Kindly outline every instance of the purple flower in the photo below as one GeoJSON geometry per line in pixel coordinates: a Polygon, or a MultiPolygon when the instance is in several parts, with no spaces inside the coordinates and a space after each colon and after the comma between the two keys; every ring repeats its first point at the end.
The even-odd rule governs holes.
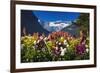
{"type": "Polygon", "coordinates": [[[53,52],[55,56],[59,56],[61,52],[60,48],[56,47],[53,49],[53,52]]]}
{"type": "Polygon", "coordinates": [[[86,50],[85,44],[80,44],[76,46],[76,54],[77,54],[81,55],[85,53],[85,48],[86,50]]]}

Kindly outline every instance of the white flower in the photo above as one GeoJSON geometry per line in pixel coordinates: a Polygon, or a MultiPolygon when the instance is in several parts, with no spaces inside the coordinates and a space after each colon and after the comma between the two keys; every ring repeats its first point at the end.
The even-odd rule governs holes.
{"type": "Polygon", "coordinates": [[[65,43],[68,41],[64,40],[64,44],[65,43]]]}
{"type": "Polygon", "coordinates": [[[65,39],[63,43],[64,43],[65,46],[67,43],[67,41],[65,39]]]}
{"type": "Polygon", "coordinates": [[[61,43],[58,44],[61,45],[61,43]]]}
{"type": "Polygon", "coordinates": [[[47,37],[45,37],[44,40],[45,42],[47,39],[47,37]]]}
{"type": "Polygon", "coordinates": [[[87,54],[89,51],[89,49],[87,47],[86,50],[87,54]]]}
{"type": "Polygon", "coordinates": [[[67,40],[63,40],[65,41],[63,42],[65,46],[66,45],[68,47],[69,47],[69,43],[68,45],[67,40]]]}
{"type": "Polygon", "coordinates": [[[61,50],[63,50],[63,47],[60,47],[61,50]]]}
{"type": "Polygon", "coordinates": [[[61,51],[61,54],[59,55],[64,56],[65,55],[66,49],[67,48],[60,47],[61,51]]]}
{"type": "Polygon", "coordinates": [[[84,45],[87,47],[88,47],[88,45],[84,45]]]}
{"type": "Polygon", "coordinates": [[[56,44],[58,44],[58,41],[56,41],[56,44]]]}
{"type": "Polygon", "coordinates": [[[41,41],[39,40],[36,42],[39,43],[41,41]]]}

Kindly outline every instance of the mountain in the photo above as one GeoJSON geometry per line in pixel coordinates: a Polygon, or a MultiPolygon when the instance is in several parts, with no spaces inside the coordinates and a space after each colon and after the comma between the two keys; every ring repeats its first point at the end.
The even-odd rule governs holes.
{"type": "Polygon", "coordinates": [[[78,29],[79,31],[79,26],[78,26],[74,23],[71,24],[71,25],[62,29],[61,31],[65,31],[70,33],[71,35],[75,36],[79,36],[78,29]]]}
{"type": "Polygon", "coordinates": [[[48,30],[49,32],[58,31],[62,30],[64,27],[69,27],[67,26],[71,25],[71,22],[67,21],[58,21],[46,22],[40,21],[42,22],[40,22],[44,29],[48,30]]]}
{"type": "Polygon", "coordinates": [[[23,35],[23,29],[25,28],[27,34],[31,34],[31,35],[35,32],[37,32],[41,34],[44,33],[45,34],[49,34],[49,31],[48,31],[41,26],[39,22],[37,17],[33,14],[31,10],[21,10],[21,35],[23,35]]]}

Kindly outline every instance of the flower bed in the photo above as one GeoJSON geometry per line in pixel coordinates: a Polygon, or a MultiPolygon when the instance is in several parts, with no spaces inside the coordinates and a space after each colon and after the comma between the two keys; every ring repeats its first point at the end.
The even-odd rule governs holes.
{"type": "Polygon", "coordinates": [[[26,35],[21,37],[21,62],[40,62],[55,61],[61,61],[76,60],[84,60],[89,59],[89,37],[86,37],[86,38],[79,36],[81,37],[74,37],[69,34],[69,33],[61,31],[57,32],[53,32],[51,33],[47,36],[45,36],[45,34],[40,35],[39,33],[35,33],[31,36],[32,35],[26,35]]]}

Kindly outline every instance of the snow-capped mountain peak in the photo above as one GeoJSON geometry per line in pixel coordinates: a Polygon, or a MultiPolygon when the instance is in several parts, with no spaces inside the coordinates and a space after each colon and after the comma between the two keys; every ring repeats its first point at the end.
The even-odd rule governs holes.
{"type": "Polygon", "coordinates": [[[51,32],[54,31],[59,31],[68,26],[71,25],[71,21],[59,21],[61,20],[58,21],[46,22],[43,24],[42,25],[45,29],[51,32]]]}
{"type": "Polygon", "coordinates": [[[53,31],[59,31],[65,27],[69,26],[71,24],[66,21],[58,21],[60,22],[56,21],[58,22],[49,22],[48,26],[54,30],[50,30],[53,31]]]}

